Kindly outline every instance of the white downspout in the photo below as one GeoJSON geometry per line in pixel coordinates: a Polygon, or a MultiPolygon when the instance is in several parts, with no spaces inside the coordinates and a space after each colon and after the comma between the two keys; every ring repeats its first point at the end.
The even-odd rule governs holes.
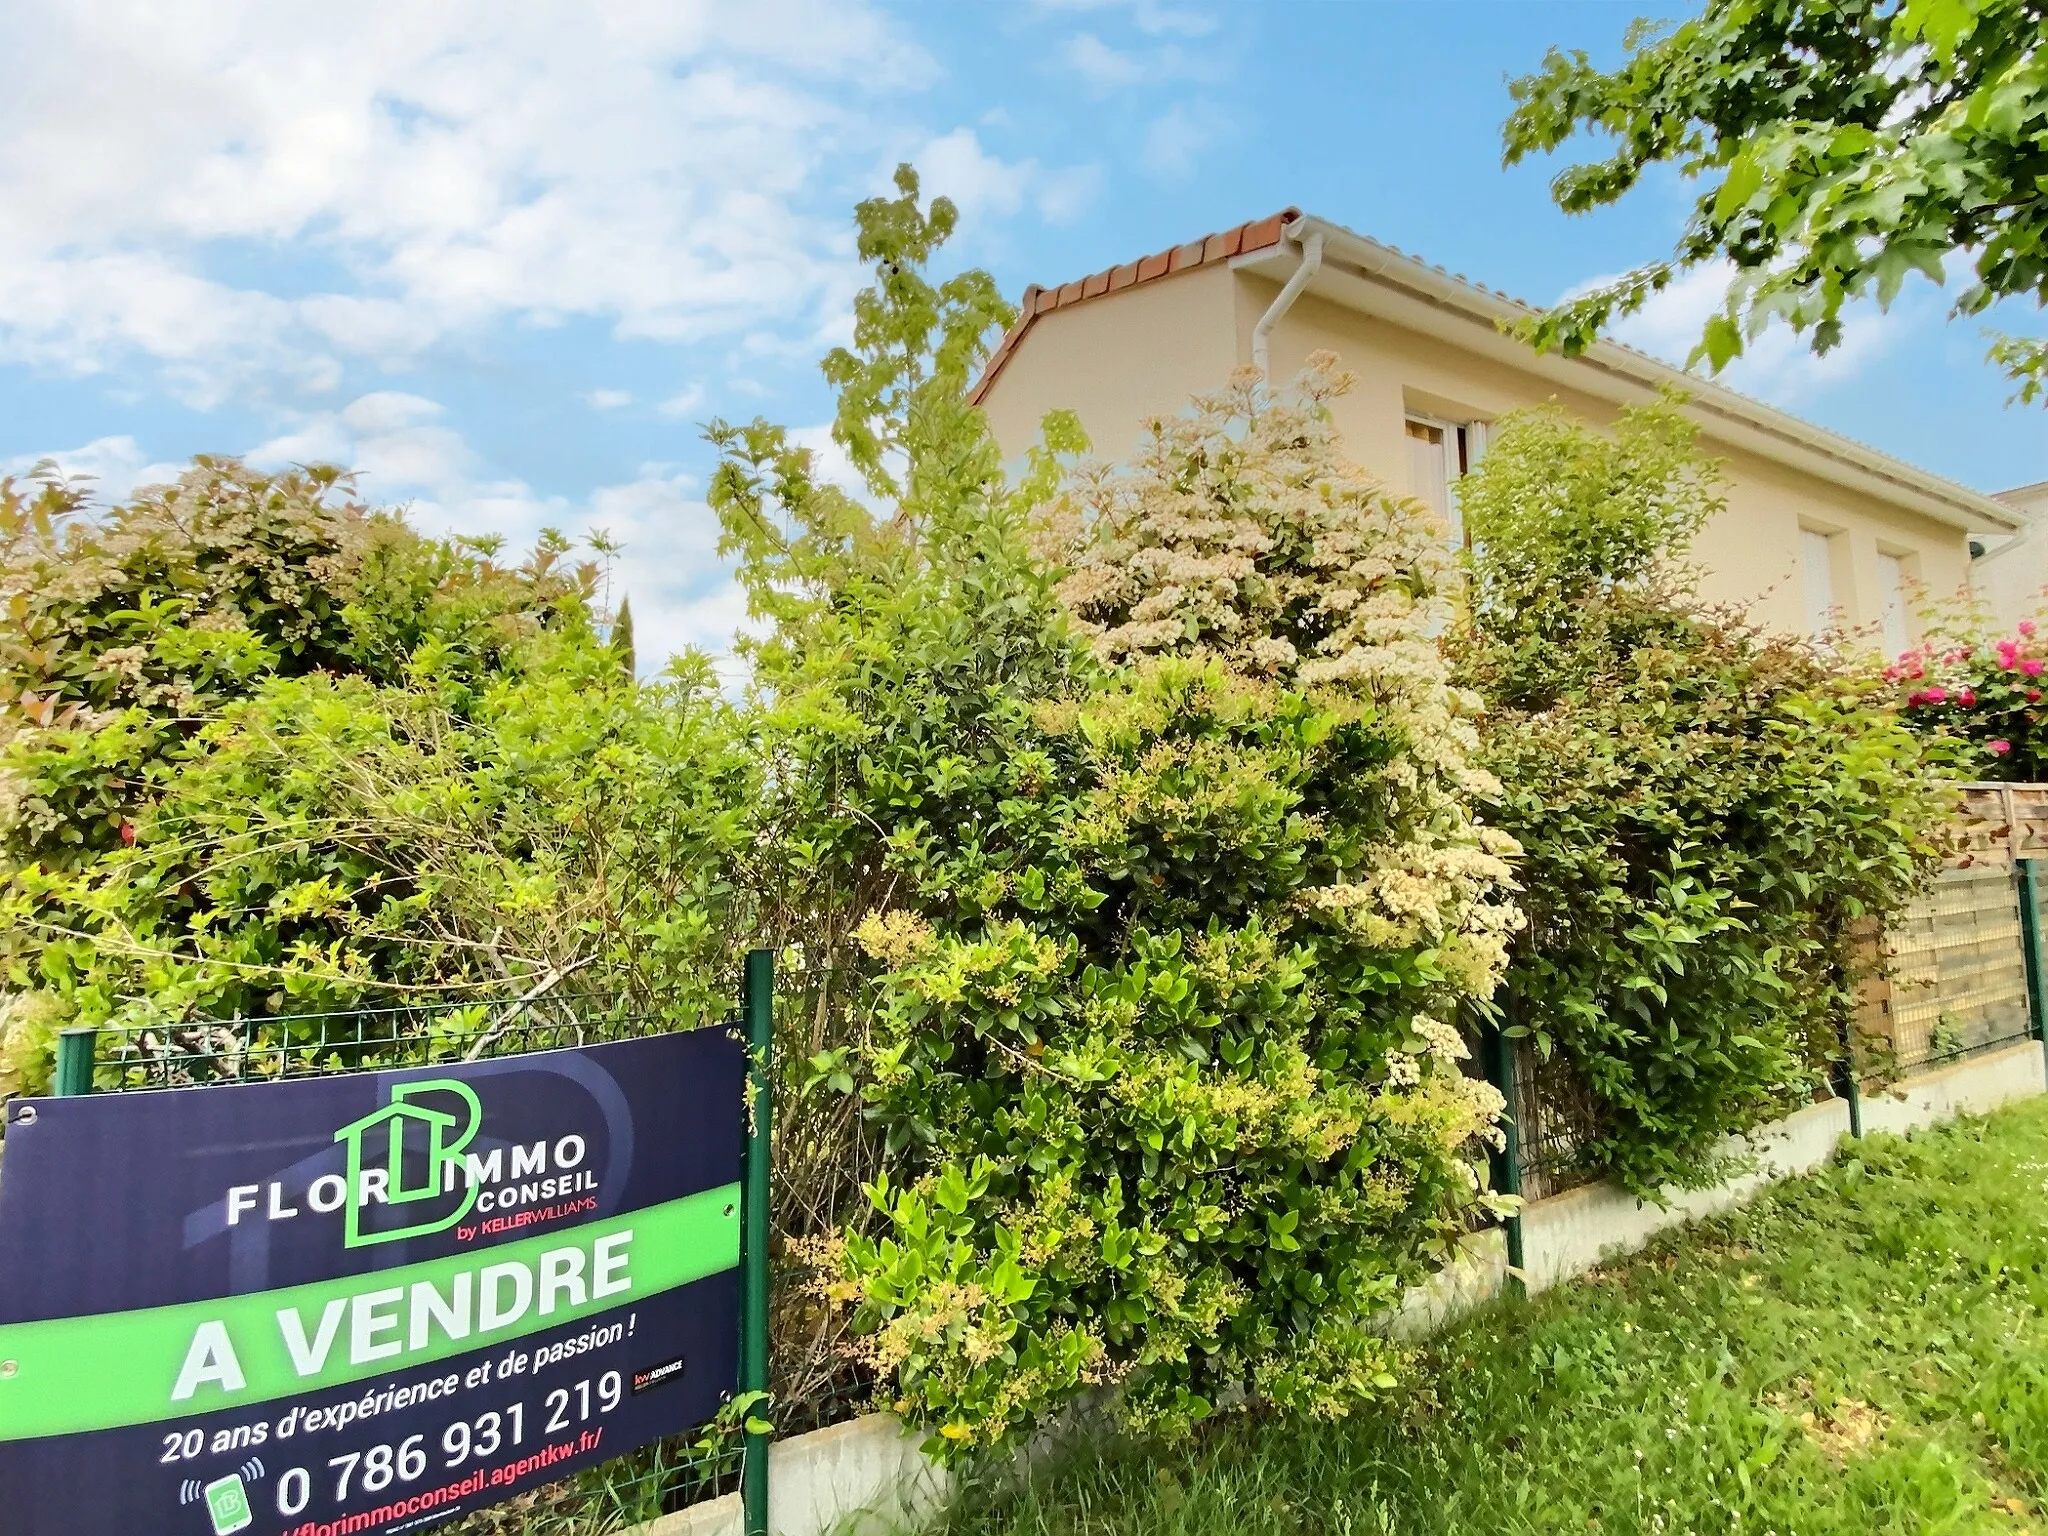
{"type": "Polygon", "coordinates": [[[1324,247],[1324,233],[1319,230],[1309,233],[1303,241],[1300,262],[1272,303],[1254,326],[1251,346],[1253,366],[1264,376],[1269,376],[1269,357],[1271,332],[1320,269],[1324,247]]]}

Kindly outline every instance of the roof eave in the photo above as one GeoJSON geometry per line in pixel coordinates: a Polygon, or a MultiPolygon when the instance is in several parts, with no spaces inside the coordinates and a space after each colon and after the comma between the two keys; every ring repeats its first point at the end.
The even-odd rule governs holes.
{"type": "Polygon", "coordinates": [[[1377,309],[1357,302],[1356,283],[1405,300],[1389,318],[1427,325],[1429,313],[1456,315],[1484,326],[1480,334],[1455,339],[1477,350],[1496,352],[1563,385],[1624,403],[1643,390],[1675,386],[1687,392],[1695,412],[1714,418],[1716,437],[1835,481],[1855,484],[1887,501],[1967,532],[2016,530],[2030,524],[2026,513],[1729,389],[1612,342],[1598,342],[1577,357],[1533,353],[1501,329],[1537,311],[1511,297],[1481,287],[1326,220],[1304,215],[1287,224],[1284,244],[1234,258],[1230,265],[1282,279],[1300,257],[1292,247],[1310,231],[1324,234],[1324,268],[1306,290],[1347,307],[1377,309]]]}

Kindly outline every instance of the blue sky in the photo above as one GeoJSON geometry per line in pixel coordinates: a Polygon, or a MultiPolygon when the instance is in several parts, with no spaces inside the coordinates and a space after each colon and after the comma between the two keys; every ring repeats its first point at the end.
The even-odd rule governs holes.
{"type": "MultiPolygon", "coordinates": [[[[1073,0],[894,5],[878,0],[630,0],[602,5],[410,0],[14,0],[0,11],[0,46],[17,65],[0,108],[0,470],[52,456],[117,496],[199,451],[242,453],[263,464],[322,458],[359,466],[369,497],[409,505],[422,526],[530,538],[544,524],[620,537],[644,653],[693,642],[721,649],[740,615],[701,496],[709,460],[694,425],[711,414],[781,419],[822,445],[830,408],[814,360],[842,335],[855,286],[848,211],[907,157],[966,214],[953,258],[989,267],[1013,297],[1294,203],[1518,296],[1543,301],[1667,251],[1686,202],[1669,178],[1596,216],[1567,220],[1546,199],[1547,165],[1499,166],[1507,81],[1557,43],[1612,60],[1640,2],[1073,0]]],[[[1840,353],[1815,361],[1782,336],[1739,365],[1730,381],[1829,426],[1987,491],[2048,477],[2048,411],[2007,407],[1977,324],[1949,324],[1940,294],[1923,282],[1885,315],[1859,314],[1840,353]]],[[[1715,296],[1710,275],[1631,324],[1625,339],[1681,357],[1715,296]]],[[[2039,334],[2038,313],[1996,317],[2039,334]]]]}

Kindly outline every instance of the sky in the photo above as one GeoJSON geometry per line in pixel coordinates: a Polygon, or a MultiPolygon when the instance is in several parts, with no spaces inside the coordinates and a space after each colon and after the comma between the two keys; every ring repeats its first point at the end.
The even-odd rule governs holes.
{"type": "MultiPolygon", "coordinates": [[[[1668,251],[1689,201],[1676,177],[1658,177],[1616,208],[1568,219],[1547,198],[1556,164],[1499,164],[1508,82],[1557,44],[1612,62],[1642,0],[1017,0],[918,4],[867,0],[318,0],[10,0],[0,11],[0,51],[14,63],[0,103],[0,474],[52,459],[116,500],[201,452],[237,454],[262,467],[319,460],[356,468],[362,494],[435,532],[499,533],[523,547],[546,525],[623,543],[612,590],[631,594],[642,663],[688,644],[722,652],[744,616],[702,498],[711,460],[699,423],[765,415],[825,449],[831,406],[816,359],[847,336],[858,286],[850,210],[907,158],[964,216],[947,261],[987,267],[1012,298],[1293,204],[1522,298],[1545,303],[1668,251]]],[[[2048,478],[2048,411],[2007,405],[2008,386],[1983,360],[1982,321],[1949,322],[1941,292],[1917,278],[1888,313],[1857,313],[1841,349],[1816,360],[1787,335],[1770,336],[1725,377],[1734,386],[1983,491],[2048,478]]],[[[1621,338],[1681,361],[1719,292],[1711,272],[1664,294],[1621,338]]],[[[2029,308],[1992,319],[2033,335],[2045,327],[2029,308]]]]}

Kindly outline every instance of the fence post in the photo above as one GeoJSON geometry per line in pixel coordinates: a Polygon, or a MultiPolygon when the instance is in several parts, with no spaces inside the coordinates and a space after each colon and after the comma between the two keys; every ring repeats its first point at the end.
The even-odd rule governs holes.
{"type": "Polygon", "coordinates": [[[2014,861],[2018,872],[2024,967],[2031,1031],[2042,1044],[2044,1053],[2044,1073],[2048,1073],[2048,961],[2044,961],[2043,938],[2039,907],[2035,859],[2017,857],[2014,861]]]}
{"type": "MultiPolygon", "coordinates": [[[[749,1061],[749,1111],[742,1186],[742,1292],[739,1388],[743,1394],[767,1392],[769,1385],[769,1273],[771,1161],[771,1063],[774,969],[773,951],[755,948],[747,953],[745,964],[744,1009],[749,1061]]],[[[769,1435],[748,1433],[744,1437],[741,1490],[745,1536],[767,1536],[769,1499],[768,1468],[769,1435]]],[[[763,1404],[754,1403],[746,1410],[749,1418],[761,1417],[763,1404]]]]}
{"type": "Polygon", "coordinates": [[[1850,1135],[1857,1140],[1864,1135],[1860,1087],[1860,1077],[1855,1060],[1855,1025],[1851,1022],[1839,1027],[1838,1039],[1843,1051],[1837,1078],[1837,1089],[1847,1105],[1850,1135]]]}
{"type": "Polygon", "coordinates": [[[90,1027],[73,1027],[61,1031],[58,1038],[53,1090],[55,1096],[81,1096],[91,1094],[97,1030],[90,1027]]]}
{"type": "MultiPolygon", "coordinates": [[[[1494,1024],[1485,1035],[1486,1066],[1495,1086],[1504,1099],[1503,1145],[1492,1153],[1493,1181],[1500,1193],[1518,1197],[1521,1192],[1519,1157],[1519,1108],[1515,1081],[1513,1044],[1502,1025],[1494,1024]]],[[[1518,1213],[1507,1218],[1503,1225],[1509,1273],[1507,1286],[1517,1294],[1526,1295],[1526,1285],[1519,1273],[1525,1269],[1522,1219],[1518,1213]]]]}

